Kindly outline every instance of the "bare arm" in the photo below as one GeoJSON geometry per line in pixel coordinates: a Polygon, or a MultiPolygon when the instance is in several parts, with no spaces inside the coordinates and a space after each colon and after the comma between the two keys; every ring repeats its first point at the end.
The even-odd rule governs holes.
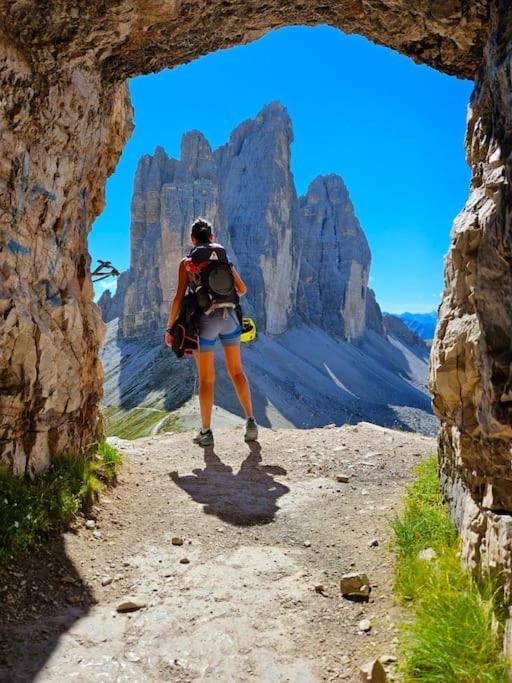
{"type": "Polygon", "coordinates": [[[167,327],[171,328],[178,316],[188,284],[188,278],[184,260],[182,260],[179,265],[177,290],[171,305],[169,314],[167,327]]]}
{"type": "Polygon", "coordinates": [[[239,296],[245,295],[247,291],[247,287],[234,267],[232,267],[232,272],[234,280],[236,290],[239,296]]]}

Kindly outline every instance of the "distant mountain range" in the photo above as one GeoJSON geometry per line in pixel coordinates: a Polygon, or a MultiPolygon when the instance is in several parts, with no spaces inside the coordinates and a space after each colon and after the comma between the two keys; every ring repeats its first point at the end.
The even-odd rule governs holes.
{"type": "Polygon", "coordinates": [[[424,340],[429,340],[433,339],[437,322],[437,311],[432,311],[428,313],[414,313],[406,312],[397,316],[404,321],[407,326],[421,338],[424,340]]]}

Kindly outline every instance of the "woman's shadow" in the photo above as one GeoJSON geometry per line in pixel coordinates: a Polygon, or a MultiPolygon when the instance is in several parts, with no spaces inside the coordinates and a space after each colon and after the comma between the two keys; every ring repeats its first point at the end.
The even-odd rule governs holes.
{"type": "Polygon", "coordinates": [[[234,474],[231,467],[223,463],[211,447],[204,448],[205,469],[194,469],[193,474],[180,476],[176,471],[170,473],[171,479],[181,488],[188,493],[193,500],[203,505],[205,513],[215,515],[220,519],[233,525],[246,526],[270,523],[274,518],[275,514],[279,509],[277,502],[279,498],[290,491],[288,487],[274,480],[272,475],[287,475],[286,469],[278,466],[262,465],[261,447],[258,442],[249,442],[250,453],[242,463],[238,472],[234,474]]]}

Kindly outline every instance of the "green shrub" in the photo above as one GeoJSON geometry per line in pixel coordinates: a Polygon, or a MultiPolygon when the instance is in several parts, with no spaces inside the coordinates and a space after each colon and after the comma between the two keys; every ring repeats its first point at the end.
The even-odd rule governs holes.
{"type": "Polygon", "coordinates": [[[500,607],[495,586],[489,578],[476,583],[462,566],[458,550],[458,538],[440,493],[436,457],[431,457],[418,466],[415,481],[407,488],[403,512],[392,522],[396,554],[395,589],[399,598],[410,603],[411,614],[403,629],[401,670],[405,681],[422,681],[430,683],[506,683],[508,665],[501,653],[499,620],[495,619],[500,607]],[[438,557],[429,561],[418,559],[418,552],[432,547],[438,557]]]}
{"type": "Polygon", "coordinates": [[[31,479],[16,477],[4,469],[0,469],[0,564],[4,564],[29,549],[48,535],[52,531],[63,527],[84,506],[88,506],[93,502],[104,483],[113,483],[121,463],[121,455],[113,448],[104,442],[98,445],[97,456],[89,459],[83,457],[65,456],[54,459],[49,469],[31,479]]]}

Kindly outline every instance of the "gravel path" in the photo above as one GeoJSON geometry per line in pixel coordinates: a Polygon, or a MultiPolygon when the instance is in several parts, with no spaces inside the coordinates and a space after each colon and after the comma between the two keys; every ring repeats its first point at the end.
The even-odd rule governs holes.
{"type": "Polygon", "coordinates": [[[303,430],[262,430],[260,446],[243,444],[241,427],[217,432],[215,449],[204,451],[191,443],[191,434],[161,435],[135,441],[111,440],[126,456],[118,487],[103,495],[88,522],[80,519],[77,526],[0,578],[3,621],[0,636],[0,681],[155,681],[276,682],[359,681],[359,665],[375,657],[394,654],[398,613],[391,594],[393,558],[387,545],[387,521],[400,500],[415,463],[436,448],[433,439],[361,423],[354,427],[303,430]],[[352,602],[340,596],[339,583],[342,574],[355,571],[367,572],[373,589],[368,602],[352,602]],[[141,609],[122,614],[116,609],[129,598],[141,609]],[[359,629],[362,619],[370,620],[370,631],[359,629]],[[349,475],[348,483],[337,482],[338,474],[349,475]]]}

